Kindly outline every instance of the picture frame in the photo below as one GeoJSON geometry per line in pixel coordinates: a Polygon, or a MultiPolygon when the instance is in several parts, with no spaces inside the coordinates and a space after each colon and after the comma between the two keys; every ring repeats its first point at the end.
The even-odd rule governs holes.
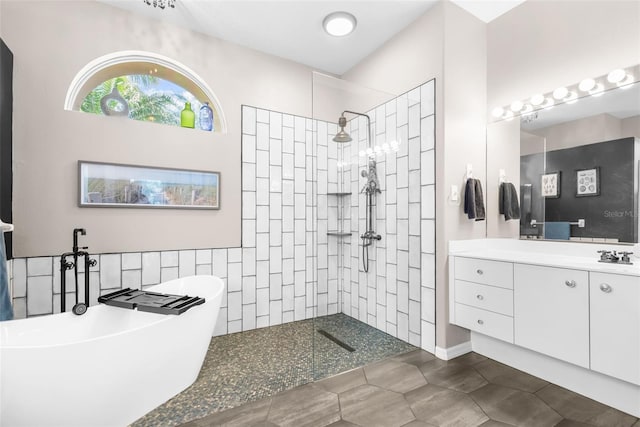
{"type": "Polygon", "coordinates": [[[600,174],[599,167],[592,167],[594,168],[576,170],[576,197],[583,197],[600,196],[600,184],[599,180],[600,174]]]}
{"type": "Polygon", "coordinates": [[[109,163],[86,161],[78,161],[78,207],[145,208],[176,209],[220,209],[220,176],[219,172],[109,163]]]}
{"type": "Polygon", "coordinates": [[[547,198],[560,198],[560,189],[561,171],[544,174],[541,177],[541,196],[547,198]]]}

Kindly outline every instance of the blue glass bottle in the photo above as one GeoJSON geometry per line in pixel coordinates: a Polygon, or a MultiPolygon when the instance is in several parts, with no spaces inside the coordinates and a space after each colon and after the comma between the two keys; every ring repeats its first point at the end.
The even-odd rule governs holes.
{"type": "Polygon", "coordinates": [[[199,115],[200,127],[202,130],[211,131],[213,130],[213,112],[208,102],[205,102],[200,109],[199,115]]]}

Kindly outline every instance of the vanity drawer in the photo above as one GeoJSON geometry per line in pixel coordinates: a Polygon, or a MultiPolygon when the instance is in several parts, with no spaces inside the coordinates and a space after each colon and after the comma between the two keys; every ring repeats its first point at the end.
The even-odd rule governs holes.
{"type": "Polygon", "coordinates": [[[513,289],[513,264],[508,262],[493,261],[473,258],[455,257],[455,279],[471,282],[485,284],[509,289],[513,289]]]}
{"type": "Polygon", "coordinates": [[[456,302],[455,306],[456,320],[456,324],[469,329],[510,343],[514,343],[513,334],[513,318],[508,316],[503,315],[462,304],[456,302]]]}
{"type": "Polygon", "coordinates": [[[467,305],[491,311],[508,316],[513,316],[513,291],[508,289],[501,288],[464,281],[455,280],[455,301],[467,305]]]}

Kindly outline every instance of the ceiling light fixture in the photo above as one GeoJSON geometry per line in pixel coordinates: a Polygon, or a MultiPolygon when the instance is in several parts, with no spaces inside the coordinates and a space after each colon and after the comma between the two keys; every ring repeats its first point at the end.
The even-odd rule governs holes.
{"type": "Polygon", "coordinates": [[[351,13],[339,11],[341,12],[334,12],[326,16],[323,21],[323,27],[328,34],[333,36],[340,37],[348,35],[355,29],[357,22],[355,17],[351,13]]]}
{"type": "Polygon", "coordinates": [[[165,7],[174,8],[175,8],[175,6],[176,0],[143,0],[144,3],[150,6],[152,5],[155,9],[157,7],[161,9],[165,9],[165,7]]]}

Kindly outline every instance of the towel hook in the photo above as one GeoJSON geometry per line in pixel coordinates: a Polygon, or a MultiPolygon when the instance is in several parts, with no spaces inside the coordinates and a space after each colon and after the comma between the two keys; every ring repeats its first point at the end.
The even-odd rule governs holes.
{"type": "Polygon", "coordinates": [[[499,169],[499,183],[501,184],[506,182],[506,173],[505,169],[499,169]]]}
{"type": "Polygon", "coordinates": [[[466,178],[469,179],[473,178],[473,169],[472,164],[467,164],[466,167],[466,178]]]}

